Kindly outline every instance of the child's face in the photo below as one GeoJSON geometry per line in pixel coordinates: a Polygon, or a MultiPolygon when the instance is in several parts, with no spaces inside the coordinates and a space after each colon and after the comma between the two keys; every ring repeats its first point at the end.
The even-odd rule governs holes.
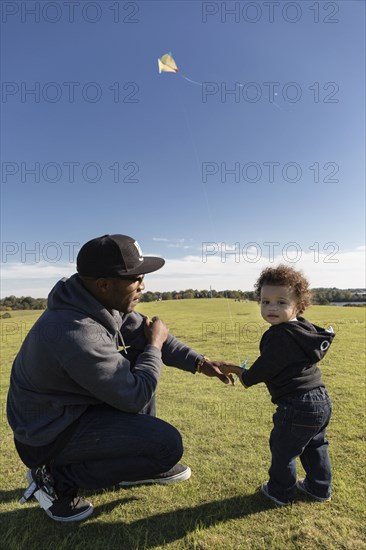
{"type": "Polygon", "coordinates": [[[272,325],[276,325],[282,323],[290,321],[295,318],[298,311],[297,302],[293,290],[285,286],[264,285],[261,289],[261,299],[260,303],[261,307],[261,314],[264,319],[272,325]]]}

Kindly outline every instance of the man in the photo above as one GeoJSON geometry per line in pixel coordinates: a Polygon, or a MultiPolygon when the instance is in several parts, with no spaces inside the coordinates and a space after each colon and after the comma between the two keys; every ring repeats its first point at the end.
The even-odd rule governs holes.
{"type": "Polygon", "coordinates": [[[166,263],[160,258],[143,256],[137,242],[130,237],[118,234],[99,237],[88,242],[81,248],[77,258],[77,273],[70,278],[59,280],[48,296],[48,307],[35,324],[25,339],[13,365],[7,403],[8,421],[14,432],[14,440],[20,458],[30,468],[27,473],[29,485],[20,503],[34,495],[50,518],[59,521],[81,521],[94,511],[91,503],[77,495],[79,488],[96,489],[117,484],[124,487],[149,483],[172,483],[188,479],[191,474],[190,468],[179,463],[183,450],[181,436],[173,426],[155,417],[155,394],[162,362],[192,373],[200,372],[228,383],[229,379],[218,368],[225,363],[211,361],[173,337],[163,321],[156,317],[151,320],[134,311],[144,289],[143,276],[159,269],[166,263]]]}

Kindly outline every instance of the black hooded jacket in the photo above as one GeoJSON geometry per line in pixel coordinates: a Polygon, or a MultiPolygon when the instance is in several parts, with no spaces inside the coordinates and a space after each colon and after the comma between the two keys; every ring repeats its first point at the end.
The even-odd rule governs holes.
{"type": "Polygon", "coordinates": [[[317,364],[325,355],[335,335],[331,327],[327,330],[312,324],[302,317],[298,317],[297,321],[292,321],[271,326],[264,334],[260,343],[260,356],[248,370],[244,370],[242,374],[242,382],[247,387],[263,382],[266,384],[274,402],[285,395],[305,392],[320,387],[324,387],[321,377],[321,373],[317,364]]]}

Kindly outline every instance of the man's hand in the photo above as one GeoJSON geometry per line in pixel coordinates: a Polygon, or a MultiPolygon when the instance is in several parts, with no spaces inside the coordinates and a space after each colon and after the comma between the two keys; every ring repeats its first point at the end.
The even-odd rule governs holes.
{"type": "Polygon", "coordinates": [[[144,330],[148,343],[156,347],[157,347],[160,351],[169,334],[169,329],[162,320],[155,316],[151,320],[147,317],[144,318],[144,330]]]}
{"type": "Polygon", "coordinates": [[[232,373],[237,375],[240,379],[242,373],[244,369],[242,367],[226,363],[222,363],[219,367],[219,368],[223,374],[224,373],[227,377],[228,376],[232,373]]]}
{"type": "Polygon", "coordinates": [[[207,376],[212,377],[217,376],[223,383],[228,384],[231,382],[232,385],[234,385],[234,379],[231,373],[235,373],[242,372],[241,367],[224,362],[218,361],[214,361],[206,360],[201,367],[200,371],[207,376]]]}

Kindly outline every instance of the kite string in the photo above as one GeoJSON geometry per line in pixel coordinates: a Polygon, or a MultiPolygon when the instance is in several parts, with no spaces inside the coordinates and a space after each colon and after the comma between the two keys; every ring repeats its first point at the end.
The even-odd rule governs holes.
{"type": "Polygon", "coordinates": [[[178,74],[184,79],[189,82],[200,86],[203,87],[203,83],[195,81],[180,73],[178,74]]]}
{"type": "MultiPolygon", "coordinates": [[[[269,97],[265,95],[265,99],[268,99],[270,103],[271,103],[275,106],[280,110],[282,111],[284,110],[280,107],[281,106],[277,104],[275,100],[271,101],[269,97]]],[[[240,83],[237,83],[239,86],[240,87],[244,88],[244,85],[240,83]]]]}
{"type": "MultiPolygon", "coordinates": [[[[181,73],[178,73],[181,78],[182,78],[189,82],[197,85],[201,87],[203,87],[204,83],[193,80],[189,78],[185,75],[181,73]]],[[[280,105],[277,104],[275,100],[271,101],[269,97],[265,95],[264,98],[266,99],[278,109],[282,111],[284,111],[283,110],[280,105]]],[[[238,82],[236,84],[243,89],[244,85],[238,82]]]]}
{"type": "MultiPolygon", "coordinates": [[[[182,108],[185,118],[188,131],[191,141],[193,151],[195,156],[197,169],[200,177],[201,173],[198,154],[196,145],[194,141],[192,132],[191,127],[189,123],[188,117],[186,112],[184,106],[182,108]]],[[[233,331],[235,344],[238,363],[240,365],[242,364],[242,360],[240,359],[240,355],[238,345],[235,336],[236,333],[233,319],[232,312],[229,301],[229,297],[225,296],[226,303],[229,314],[231,327],[233,331]]],[[[205,186],[202,181],[203,193],[209,218],[211,225],[212,234],[215,235],[216,231],[210,206],[205,186]]]]}

